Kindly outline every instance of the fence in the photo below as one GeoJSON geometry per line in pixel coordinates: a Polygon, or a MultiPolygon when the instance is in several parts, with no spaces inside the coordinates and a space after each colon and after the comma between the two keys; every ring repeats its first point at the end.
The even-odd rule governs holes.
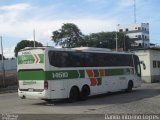
{"type": "Polygon", "coordinates": [[[17,66],[16,59],[11,59],[13,60],[4,60],[4,74],[3,71],[2,61],[0,59],[0,87],[3,87],[3,74],[4,76],[5,74],[4,79],[5,86],[16,85],[17,83],[17,76],[16,78],[17,71],[16,73],[17,66]]]}

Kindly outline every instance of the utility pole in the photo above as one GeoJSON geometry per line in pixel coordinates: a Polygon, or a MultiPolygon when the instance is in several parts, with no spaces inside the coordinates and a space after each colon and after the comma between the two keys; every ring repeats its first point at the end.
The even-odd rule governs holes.
{"type": "Polygon", "coordinates": [[[117,29],[118,25],[116,27],[116,39],[115,37],[116,41],[116,51],[118,51],[118,40],[117,31],[118,33],[117,29]]]}
{"type": "Polygon", "coordinates": [[[136,0],[134,0],[134,23],[136,23],[137,22],[136,17],[136,0]]]}
{"type": "Polygon", "coordinates": [[[122,51],[126,51],[126,45],[125,34],[124,35],[124,50],[122,51]]]}
{"type": "Polygon", "coordinates": [[[35,42],[35,28],[33,31],[33,35],[34,45],[34,49],[36,47],[35,42]]]}
{"type": "Polygon", "coordinates": [[[1,59],[2,63],[2,67],[3,75],[2,74],[3,78],[3,85],[5,88],[5,73],[4,64],[3,51],[3,47],[2,40],[2,36],[0,36],[1,42],[1,51],[2,61],[1,59]]]}
{"type": "Polygon", "coordinates": [[[117,35],[117,30],[116,32],[116,51],[118,51],[118,41],[117,38],[118,40],[117,35]]]}

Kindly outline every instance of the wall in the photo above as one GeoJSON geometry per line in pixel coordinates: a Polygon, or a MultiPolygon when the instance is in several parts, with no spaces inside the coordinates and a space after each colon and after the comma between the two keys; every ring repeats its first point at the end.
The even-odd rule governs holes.
{"type": "Polygon", "coordinates": [[[142,64],[141,66],[142,76],[142,80],[149,83],[158,82],[160,81],[160,67],[158,67],[158,63],[154,69],[153,65],[153,61],[156,61],[157,64],[158,60],[160,63],[160,50],[156,50],[146,49],[144,50],[139,50],[135,51],[135,54],[139,56],[140,61],[143,61],[145,63],[146,67],[146,68],[144,71],[142,64]]]}
{"type": "Polygon", "coordinates": [[[151,69],[151,76],[152,82],[156,82],[160,81],[160,65],[158,68],[158,60],[160,63],[160,51],[152,50],[150,50],[150,55],[151,69]],[[153,67],[153,61],[156,61],[156,67],[153,67]]]}
{"type": "Polygon", "coordinates": [[[144,82],[149,82],[150,84],[151,80],[151,74],[150,59],[150,54],[148,50],[139,50],[141,51],[136,51],[135,54],[138,55],[138,56],[141,62],[142,61],[143,61],[146,67],[146,69],[144,70],[142,65],[141,65],[142,79],[144,82]]]}

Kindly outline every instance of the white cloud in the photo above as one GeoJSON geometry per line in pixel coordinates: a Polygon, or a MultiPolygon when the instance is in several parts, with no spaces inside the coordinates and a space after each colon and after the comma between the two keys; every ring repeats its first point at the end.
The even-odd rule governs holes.
{"type": "MultiPolygon", "coordinates": [[[[0,29],[0,34],[21,40],[23,40],[27,39],[32,40],[33,38],[33,29],[35,29],[36,33],[36,39],[37,41],[42,43],[45,45],[47,44],[51,46],[54,45],[52,41],[51,40],[52,31],[60,29],[64,22],[65,23],[73,23],[77,25],[84,34],[94,33],[95,32],[108,31],[112,31],[116,28],[112,27],[117,24],[117,21],[113,19],[99,19],[94,16],[96,18],[89,17],[87,16],[83,18],[75,19],[58,19],[54,20],[54,16],[50,17],[52,16],[47,15],[40,10],[42,8],[34,7],[36,11],[35,10],[36,15],[34,16],[29,16],[31,17],[26,16],[25,11],[29,9],[30,11],[28,12],[32,12],[33,5],[32,7],[30,4],[22,3],[18,3],[20,4],[16,4],[7,6],[0,6],[0,10],[5,10],[4,14],[0,14],[0,26],[4,29],[0,29]],[[44,18],[46,19],[41,19],[44,18]]],[[[8,57],[13,57],[14,55],[14,49],[13,47],[9,48],[6,46],[5,48],[4,46],[5,56],[8,57]]],[[[48,5],[48,8],[43,8],[44,10],[49,12],[53,11],[54,6],[49,7],[48,5]],[[48,10],[51,9],[53,10],[48,10]]],[[[17,43],[12,40],[9,41],[14,45],[11,46],[16,46],[17,43]]]]}
{"type": "Polygon", "coordinates": [[[82,31],[82,32],[86,34],[99,32],[106,31],[112,31],[116,28],[113,27],[116,25],[117,21],[113,19],[111,20],[112,19],[108,20],[110,19],[106,20],[95,19],[89,18],[91,19],[85,19],[75,20],[72,22],[78,25],[78,26],[82,31]]]}
{"type": "Polygon", "coordinates": [[[52,20],[32,20],[21,22],[20,22],[13,24],[6,23],[1,26],[4,29],[0,29],[0,33],[6,33],[10,36],[17,37],[15,36],[19,36],[21,38],[33,38],[31,37],[33,33],[33,29],[35,29],[36,33],[36,35],[41,42],[42,37],[43,38],[50,39],[50,35],[51,36],[53,31],[56,30],[60,29],[60,28],[63,24],[64,23],[73,23],[77,25],[82,31],[82,32],[86,34],[95,32],[108,31],[114,30],[113,26],[116,24],[116,20],[104,20],[94,19],[94,21],[91,17],[91,19],[86,19],[64,20],[60,20],[56,21],[52,20]]]}
{"type": "Polygon", "coordinates": [[[30,8],[30,5],[25,3],[20,3],[12,5],[0,6],[0,10],[13,11],[20,11],[18,10],[22,11],[20,10],[25,10],[30,8]]]}
{"type": "Polygon", "coordinates": [[[0,14],[0,20],[2,23],[3,24],[5,23],[12,24],[10,23],[14,24],[15,22],[19,22],[19,20],[24,19],[23,16],[23,15],[26,11],[31,9],[32,8],[30,4],[23,3],[19,3],[19,4],[8,5],[4,6],[0,6],[0,10],[2,11],[0,14]]]}
{"type": "Polygon", "coordinates": [[[120,0],[119,2],[120,6],[126,7],[133,6],[134,2],[134,0],[120,0]]]}
{"type": "MultiPolygon", "coordinates": [[[[14,46],[10,48],[4,48],[3,53],[3,54],[5,57],[6,58],[10,58],[14,57],[14,50],[15,46],[14,46]]],[[[1,52],[1,51],[0,50],[0,52],[1,52]]]]}
{"type": "MultiPolygon", "coordinates": [[[[43,7],[43,10],[43,11],[47,11],[47,15],[43,12],[42,11],[40,7],[34,7],[29,4],[25,3],[17,3],[19,4],[15,4],[6,6],[0,6],[1,11],[2,10],[6,10],[9,11],[2,14],[0,14],[0,24],[2,29],[0,29],[0,34],[4,34],[4,33],[10,36],[16,37],[17,36],[24,39],[27,38],[31,38],[33,31],[34,28],[36,31],[36,35],[40,40],[43,38],[50,39],[50,38],[52,31],[59,29],[62,25],[64,23],[66,23],[71,22],[76,24],[85,34],[88,33],[103,31],[109,31],[116,22],[116,21],[111,19],[103,20],[95,18],[88,18],[88,16],[84,16],[84,20],[83,18],[77,19],[69,19],[53,20],[55,19],[54,17],[56,16],[51,17],[51,16],[53,13],[54,6],[52,5],[47,7],[43,7]],[[30,11],[28,12],[32,12],[32,9],[35,8],[34,11],[36,14],[35,16],[33,15],[29,17],[27,16],[25,16],[25,10],[29,9],[30,7],[30,11]],[[48,15],[49,10],[52,14],[50,15],[48,15]],[[18,12],[23,11],[21,14],[18,12]],[[41,19],[44,18],[46,19],[41,19]]],[[[96,0],[88,0],[91,1],[98,1],[96,0]]],[[[105,0],[101,0],[99,1],[103,1],[105,0]]]]}
{"type": "MultiPolygon", "coordinates": [[[[3,34],[5,34],[5,36],[12,36],[13,38],[19,36],[17,37],[21,40],[25,40],[25,39],[29,40],[33,40],[33,29],[35,29],[36,40],[39,42],[44,43],[42,44],[52,46],[54,45],[52,41],[51,40],[52,33],[55,29],[56,30],[60,29],[64,22],[65,23],[73,23],[77,25],[84,34],[106,31],[112,31],[116,29],[113,27],[116,23],[116,21],[114,20],[104,20],[94,19],[94,21],[91,17],[91,19],[87,19],[63,20],[30,20],[22,22],[23,21],[14,23],[16,24],[6,23],[4,24],[0,23],[3,29],[0,29],[0,33],[3,34]]],[[[6,57],[13,57],[14,54],[13,49],[6,48],[6,54],[5,52],[6,57]]],[[[16,42],[15,45],[17,44],[16,42]]]]}
{"type": "Polygon", "coordinates": [[[97,3],[101,2],[105,2],[107,0],[86,0],[89,2],[99,2],[97,3]]]}
{"type": "MultiPolygon", "coordinates": [[[[92,2],[87,4],[89,4],[88,8],[89,10],[92,5],[102,6],[103,4],[102,9],[100,9],[94,9],[98,11],[94,13],[90,13],[92,10],[87,11],[85,8],[83,12],[83,5],[82,8],[77,8],[78,13],[74,12],[72,12],[73,8],[67,9],[62,2],[58,2],[54,4],[43,6],[39,3],[41,7],[37,6],[32,6],[31,4],[25,3],[21,3],[9,5],[0,5],[0,24],[1,28],[0,31],[0,35],[8,36],[11,38],[10,40],[10,44],[12,44],[16,45],[18,40],[29,39],[33,39],[33,29],[37,30],[36,31],[36,40],[43,43],[45,46],[47,42],[49,45],[53,45],[53,41],[50,41],[52,33],[52,31],[57,30],[64,24],[62,23],[75,23],[80,29],[84,34],[88,34],[97,32],[106,31],[111,31],[115,30],[117,24],[120,23],[126,23],[131,22],[134,15],[133,14],[133,8],[134,0],[84,0],[87,2],[92,2]],[[18,39],[15,43],[14,38],[18,39]],[[105,11],[101,10],[105,8],[105,11]],[[13,37],[14,40],[12,40],[13,37]]],[[[144,0],[136,0],[137,6],[137,11],[139,6],[139,9],[144,11],[144,8],[146,8],[147,14],[145,20],[148,18],[148,11],[152,11],[152,9],[149,9],[151,4],[152,1],[148,2],[144,0]]],[[[151,14],[155,17],[150,17],[150,19],[157,18],[157,17],[158,16],[153,14],[157,12],[152,12],[151,14]]],[[[142,12],[142,14],[137,12],[138,13],[139,17],[144,17],[145,12],[142,12]]],[[[6,49],[9,49],[8,46],[5,46],[6,49]]],[[[13,50],[7,50],[9,51],[7,52],[11,51],[13,50]]],[[[158,8],[155,10],[158,11],[158,8]]],[[[84,7],[86,8],[85,4],[84,7]]],[[[153,5],[152,8],[154,7],[153,5]]]]}

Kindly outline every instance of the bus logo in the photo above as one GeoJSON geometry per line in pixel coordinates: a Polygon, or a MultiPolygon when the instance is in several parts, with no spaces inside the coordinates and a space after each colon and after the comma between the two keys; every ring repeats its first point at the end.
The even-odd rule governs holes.
{"type": "Polygon", "coordinates": [[[28,55],[22,55],[18,56],[18,64],[35,64],[44,63],[44,54],[30,54],[28,55]]]}

